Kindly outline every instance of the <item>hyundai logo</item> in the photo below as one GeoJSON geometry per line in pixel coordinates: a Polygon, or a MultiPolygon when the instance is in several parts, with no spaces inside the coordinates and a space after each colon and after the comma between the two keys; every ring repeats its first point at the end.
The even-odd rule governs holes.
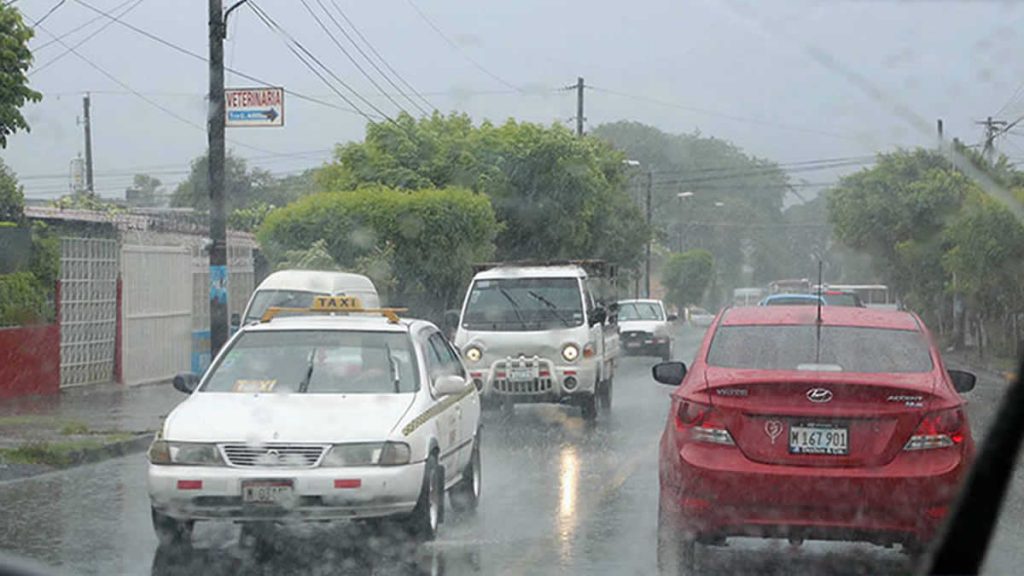
{"type": "Polygon", "coordinates": [[[833,397],[832,391],[824,388],[814,388],[807,391],[806,395],[808,400],[814,403],[826,403],[831,401],[833,397]]]}

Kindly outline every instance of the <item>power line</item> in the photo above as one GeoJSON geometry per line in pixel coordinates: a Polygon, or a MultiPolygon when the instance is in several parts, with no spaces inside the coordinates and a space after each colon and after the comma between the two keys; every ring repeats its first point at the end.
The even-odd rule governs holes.
{"type": "Polygon", "coordinates": [[[500,76],[492,72],[466,53],[462,48],[440,29],[438,25],[431,19],[411,0],[406,0],[407,3],[432,30],[436,33],[453,49],[457,52],[468,62],[480,71],[494,80],[509,88],[523,93],[523,90],[509,82],[500,76]]]}
{"type": "Polygon", "coordinates": [[[58,9],[66,3],[66,0],[58,0],[58,2],[53,6],[40,18],[35,21],[32,25],[33,28],[38,27],[49,17],[58,9]]]}
{"type": "MultiPolygon", "coordinates": [[[[95,7],[82,0],[74,0],[79,4],[88,9],[116,22],[126,28],[174,50],[198,60],[204,63],[208,63],[208,58],[164,39],[147,31],[122,20],[118,17],[95,7]]],[[[361,115],[361,112],[341,106],[292,90],[287,90],[288,94],[297,98],[337,110],[361,115]]],[[[278,85],[237,70],[225,67],[226,71],[264,86],[274,87],[278,85]]]]}
{"type": "Polygon", "coordinates": [[[724,113],[712,110],[681,105],[645,96],[633,94],[592,86],[587,87],[592,90],[621,97],[705,115],[717,117],[738,122],[767,126],[779,129],[819,135],[848,140],[856,140],[855,138],[843,134],[802,127],[724,113]]]}
{"type": "Polygon", "coordinates": [[[427,99],[404,79],[402,75],[398,73],[376,49],[370,41],[361,33],[359,29],[348,17],[335,0],[331,0],[331,3],[340,15],[367,47],[394,76],[400,82],[405,86],[408,91],[415,95],[431,110],[436,109],[427,99]]]}
{"type": "Polygon", "coordinates": [[[358,107],[355,103],[340,91],[309,62],[310,59],[323,69],[350,92],[363,101],[381,117],[393,121],[384,113],[337,76],[334,72],[315,57],[300,43],[279,25],[254,2],[249,2],[247,6],[252,9],[268,28],[276,33],[284,40],[285,44],[294,55],[329,88],[333,91],[368,121],[372,124],[377,124],[376,120],[358,107]]]}
{"type": "MultiPolygon", "coordinates": [[[[55,63],[61,60],[71,52],[71,48],[67,48],[62,52],[48,61],[30,71],[28,75],[31,76],[44,70],[55,63]]],[[[113,21],[107,21],[100,27],[74,45],[73,48],[78,48],[91,39],[102,32],[115,22],[113,21]]],[[[135,0],[134,4],[128,7],[119,15],[123,17],[141,4],[145,0],[135,0]]]]}
{"type": "MultiPolygon", "coordinates": [[[[58,38],[65,38],[87,27],[97,21],[103,19],[103,15],[97,15],[83,23],[59,35],[58,38]]],[[[33,53],[37,53],[58,42],[54,39],[52,39],[32,49],[33,53]]],[[[126,0],[109,11],[116,12],[133,1],[134,0],[126,0]]]]}
{"type": "Polygon", "coordinates": [[[838,167],[861,165],[875,162],[876,156],[846,157],[778,163],[765,164],[748,167],[724,166],[697,168],[683,168],[668,170],[653,170],[655,175],[674,174],[709,174],[721,172],[743,172],[753,170],[772,172],[776,170],[786,172],[789,168],[818,167],[824,169],[838,167]]]}
{"type": "MultiPolygon", "coordinates": [[[[371,84],[381,95],[386,97],[400,112],[408,113],[400,103],[394,98],[385,94],[384,90],[376,81],[362,66],[341,43],[335,35],[330,30],[320,17],[314,11],[306,0],[299,0],[302,4],[333,43],[342,53],[371,84]]],[[[329,12],[328,15],[336,24],[337,22],[329,12]]]]}

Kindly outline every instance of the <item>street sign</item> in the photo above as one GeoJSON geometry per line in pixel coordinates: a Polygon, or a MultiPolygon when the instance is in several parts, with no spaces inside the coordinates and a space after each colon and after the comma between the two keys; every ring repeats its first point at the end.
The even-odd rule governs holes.
{"type": "Polygon", "coordinates": [[[225,89],[225,126],[230,127],[260,126],[273,127],[279,127],[284,125],[284,89],[280,87],[263,87],[261,88],[241,88],[225,89]]]}

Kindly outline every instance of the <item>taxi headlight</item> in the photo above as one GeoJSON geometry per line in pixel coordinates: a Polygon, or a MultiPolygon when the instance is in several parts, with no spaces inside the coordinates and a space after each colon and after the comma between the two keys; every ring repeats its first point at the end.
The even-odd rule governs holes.
{"type": "Polygon", "coordinates": [[[479,361],[482,357],[482,353],[480,349],[474,346],[471,346],[466,349],[464,353],[466,359],[469,361],[474,363],[479,361]]]}
{"type": "Polygon", "coordinates": [[[321,462],[321,467],[349,467],[378,465],[383,466],[403,465],[409,463],[411,451],[407,444],[394,442],[387,442],[383,443],[367,443],[339,444],[332,446],[321,462]]]}
{"type": "Polygon", "coordinates": [[[172,442],[161,440],[156,440],[151,445],[148,453],[149,463],[161,465],[223,466],[224,462],[215,444],[172,442]]]}
{"type": "Polygon", "coordinates": [[[575,361],[579,356],[580,351],[578,347],[573,344],[569,344],[564,347],[562,351],[562,355],[565,360],[569,362],[575,361]]]}

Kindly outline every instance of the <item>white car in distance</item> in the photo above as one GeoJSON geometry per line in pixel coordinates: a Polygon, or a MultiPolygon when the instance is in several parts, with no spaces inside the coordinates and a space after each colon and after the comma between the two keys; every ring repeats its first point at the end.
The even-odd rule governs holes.
{"type": "Polygon", "coordinates": [[[618,301],[617,315],[620,337],[620,345],[627,355],[655,356],[667,361],[671,359],[673,350],[672,323],[678,317],[667,313],[662,301],[651,299],[633,299],[618,301]]]}
{"type": "Polygon", "coordinates": [[[149,451],[148,484],[154,528],[164,545],[189,542],[195,521],[230,520],[242,523],[286,522],[394,518],[418,538],[433,539],[444,516],[444,493],[456,509],[475,509],[480,496],[480,402],[458,354],[432,323],[398,318],[394,310],[366,310],[352,297],[316,297],[312,309],[269,309],[260,323],[243,326],[220,353],[202,378],[186,374],[175,379],[175,387],[192,394],[169,414],[149,451]]]}

